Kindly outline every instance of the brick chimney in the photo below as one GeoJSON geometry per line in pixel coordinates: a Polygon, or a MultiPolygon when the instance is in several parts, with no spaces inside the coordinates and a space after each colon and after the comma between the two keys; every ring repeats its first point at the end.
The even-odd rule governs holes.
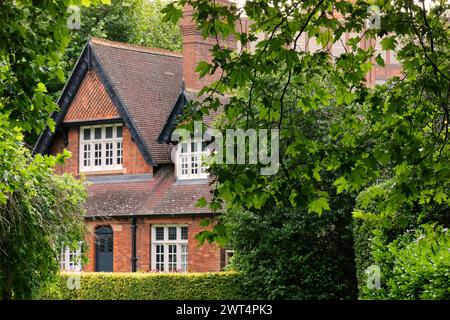
{"type": "MultiPolygon", "coordinates": [[[[187,5],[183,8],[183,16],[181,22],[181,29],[183,40],[183,74],[186,88],[188,89],[199,90],[205,86],[219,79],[221,73],[219,69],[212,75],[207,75],[200,79],[199,74],[195,71],[196,67],[200,61],[211,62],[211,55],[210,51],[216,43],[216,39],[212,37],[204,39],[197,27],[197,26],[192,16],[195,11],[191,6],[187,5]]],[[[231,49],[236,49],[237,45],[237,41],[232,37],[224,40],[220,37],[220,45],[231,49]]],[[[216,0],[217,5],[230,5],[230,1],[226,0],[216,0]]]]}

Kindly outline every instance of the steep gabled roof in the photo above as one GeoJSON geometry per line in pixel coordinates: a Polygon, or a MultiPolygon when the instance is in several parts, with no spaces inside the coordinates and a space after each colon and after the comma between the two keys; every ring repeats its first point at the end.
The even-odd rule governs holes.
{"type": "MultiPolygon", "coordinates": [[[[68,110],[87,72],[93,68],[98,75],[108,94],[115,105],[120,116],[127,127],[147,163],[151,165],[170,163],[170,152],[167,145],[157,143],[157,139],[173,106],[178,99],[183,80],[182,65],[182,56],[169,51],[138,46],[92,38],[85,47],[59,100],[60,111],[53,115],[57,127],[61,126],[68,110]]],[[[53,133],[47,129],[39,138],[34,152],[47,153],[54,137],[53,133]]]]}

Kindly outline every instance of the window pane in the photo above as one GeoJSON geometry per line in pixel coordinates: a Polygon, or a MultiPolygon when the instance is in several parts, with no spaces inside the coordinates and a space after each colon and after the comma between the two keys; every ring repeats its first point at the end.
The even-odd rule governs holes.
{"type": "Polygon", "coordinates": [[[113,165],[113,143],[111,142],[105,144],[105,159],[106,165],[113,165]]]}
{"type": "Polygon", "coordinates": [[[89,128],[85,129],[83,131],[83,136],[84,140],[90,140],[91,136],[91,129],[89,128]]]}
{"type": "Polygon", "coordinates": [[[95,139],[101,139],[102,137],[102,128],[95,128],[95,139]]]}
{"type": "Polygon", "coordinates": [[[122,126],[118,126],[117,129],[117,138],[121,138],[122,136],[122,126]]]}
{"type": "Polygon", "coordinates": [[[164,245],[156,245],[156,255],[155,259],[156,263],[156,270],[159,271],[164,271],[164,245]]]}
{"type": "Polygon", "coordinates": [[[197,152],[197,143],[193,142],[191,142],[191,152],[197,152]]]}
{"type": "Polygon", "coordinates": [[[191,174],[198,174],[198,156],[196,155],[191,157],[191,174]]]}
{"type": "Polygon", "coordinates": [[[187,143],[181,143],[181,151],[179,152],[183,153],[187,153],[187,147],[188,147],[187,143]]]}
{"type": "Polygon", "coordinates": [[[164,240],[164,228],[162,227],[156,227],[155,229],[156,233],[155,238],[156,236],[156,240],[160,241],[164,240]]]}
{"type": "Polygon", "coordinates": [[[188,157],[186,156],[182,156],[181,159],[181,175],[188,175],[188,157]]]}
{"type": "Polygon", "coordinates": [[[113,138],[113,128],[111,127],[107,127],[105,128],[106,138],[113,138]]]}
{"type": "Polygon", "coordinates": [[[182,226],[181,229],[181,240],[188,240],[188,227],[186,226],[182,226]]]}
{"type": "Polygon", "coordinates": [[[90,150],[91,145],[89,144],[85,144],[83,148],[83,166],[88,167],[91,165],[90,160],[91,153],[90,150]]]}
{"type": "Polygon", "coordinates": [[[168,239],[171,240],[177,240],[177,228],[175,227],[169,227],[168,230],[168,239]]]}
{"type": "Polygon", "coordinates": [[[123,153],[122,142],[117,142],[117,165],[121,165],[123,161],[123,153]]]}
{"type": "Polygon", "coordinates": [[[177,271],[177,245],[169,245],[168,248],[168,271],[177,271]]]}
{"type": "Polygon", "coordinates": [[[188,261],[187,256],[188,258],[188,246],[185,244],[181,244],[180,247],[180,268],[182,272],[187,272],[187,267],[188,261]]]}
{"type": "Polygon", "coordinates": [[[94,165],[97,166],[101,166],[102,164],[102,144],[98,143],[97,142],[94,146],[94,165]]]}

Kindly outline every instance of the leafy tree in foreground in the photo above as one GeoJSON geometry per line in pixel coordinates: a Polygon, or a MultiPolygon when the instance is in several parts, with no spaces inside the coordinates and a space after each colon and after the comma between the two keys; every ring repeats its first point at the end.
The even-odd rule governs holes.
{"type": "Polygon", "coordinates": [[[23,141],[23,133],[39,134],[46,126],[54,127],[49,115],[58,108],[44,85],[55,79],[63,80],[64,72],[61,63],[63,53],[69,41],[69,31],[66,26],[68,16],[67,7],[72,4],[90,4],[87,0],[79,1],[60,0],[54,1],[37,1],[19,0],[17,1],[1,1],[0,8],[2,18],[0,24],[0,204],[0,293],[3,299],[30,297],[36,288],[51,277],[58,269],[57,255],[62,244],[69,244],[83,238],[84,229],[82,204],[85,194],[83,186],[72,177],[55,175],[52,168],[57,163],[61,163],[69,154],[60,155],[56,157],[33,157],[23,141]]]}
{"type": "MultiPolygon", "coordinates": [[[[223,70],[220,81],[205,88],[202,93],[211,95],[205,102],[194,105],[191,117],[196,118],[220,106],[217,94],[235,93],[242,89],[249,92],[244,96],[235,96],[223,107],[228,127],[234,127],[241,118],[263,124],[257,128],[280,128],[280,171],[274,176],[259,175],[260,165],[212,165],[211,172],[218,178],[217,201],[212,203],[213,208],[217,208],[217,202],[224,201],[228,207],[258,209],[265,205],[302,206],[312,213],[320,214],[329,209],[330,193],[318,183],[323,176],[329,173],[337,175],[332,183],[338,195],[345,191],[357,192],[381,179],[392,178],[396,182],[384,202],[385,209],[393,211],[402,202],[418,203],[423,209],[435,201],[449,203],[448,173],[450,168],[448,137],[448,111],[450,92],[450,45],[448,12],[449,4],[444,1],[435,1],[430,9],[426,9],[422,1],[394,0],[370,1],[380,8],[383,15],[380,28],[365,29],[369,3],[364,1],[351,2],[330,0],[312,1],[246,1],[244,9],[252,23],[249,34],[237,32],[235,26],[242,12],[233,6],[225,7],[210,1],[178,0],[177,5],[191,4],[198,12],[194,17],[205,36],[224,37],[234,34],[244,45],[255,40],[258,33],[263,32],[268,36],[258,42],[254,51],[243,50],[237,54],[217,45],[212,49],[213,59],[212,63],[201,63],[198,68],[201,75],[223,70]],[[385,86],[370,88],[366,86],[366,75],[374,63],[385,64],[381,56],[375,56],[374,47],[360,48],[361,38],[380,39],[384,50],[396,50],[398,58],[404,67],[404,76],[395,78],[385,86]],[[333,123],[324,143],[317,144],[314,137],[305,136],[302,129],[290,125],[293,117],[303,118],[328,108],[330,104],[342,114],[339,122],[333,123]],[[345,32],[356,35],[348,40],[349,49],[339,57],[332,57],[327,50],[329,45],[339,40],[345,32]],[[303,33],[314,37],[324,49],[313,52],[305,52],[298,49],[298,40],[303,33]],[[327,75],[328,85],[323,87],[320,77],[313,77],[311,69],[322,70],[327,75]],[[263,80],[267,77],[282,78],[268,90],[263,80]],[[297,99],[291,99],[287,93],[297,88],[297,99]],[[309,166],[302,162],[303,157],[309,157],[309,166]]],[[[176,20],[180,15],[180,8],[173,4],[164,9],[169,18],[176,20]]]]}
{"type": "Polygon", "coordinates": [[[0,133],[3,138],[0,144],[0,168],[2,175],[0,198],[0,292],[2,299],[9,299],[13,297],[17,299],[30,298],[35,290],[51,278],[59,269],[58,258],[62,244],[73,245],[84,238],[85,227],[84,220],[84,212],[81,208],[86,196],[84,186],[72,176],[67,174],[61,176],[54,173],[53,168],[57,163],[62,163],[68,155],[66,154],[55,157],[38,155],[32,158],[29,150],[23,146],[21,134],[17,130],[13,132],[9,131],[9,124],[2,115],[0,119],[0,133]]]}
{"type": "MultiPolygon", "coordinates": [[[[280,129],[280,170],[276,175],[266,176],[260,174],[261,165],[221,165],[211,159],[210,171],[216,178],[217,186],[214,199],[209,205],[213,209],[235,210],[260,215],[261,222],[270,223],[270,211],[279,208],[293,208],[293,212],[312,213],[322,215],[331,210],[337,196],[347,193],[357,194],[366,188],[389,179],[392,183],[377,203],[377,210],[386,216],[394,216],[406,207],[411,208],[409,215],[419,221],[425,212],[437,215],[449,210],[450,201],[449,174],[450,170],[449,125],[450,83],[450,55],[449,2],[433,0],[428,8],[425,1],[399,0],[349,1],[322,0],[290,1],[248,0],[243,9],[252,22],[249,33],[239,33],[235,27],[243,11],[233,6],[225,7],[214,1],[180,0],[164,9],[168,19],[178,21],[182,5],[190,4],[198,11],[194,18],[204,34],[217,39],[233,35],[245,46],[262,34],[253,51],[245,50],[235,53],[217,44],[212,51],[212,62],[201,62],[197,68],[200,76],[221,71],[221,80],[203,89],[201,93],[209,96],[204,101],[192,103],[188,118],[198,119],[220,106],[218,97],[222,94],[233,95],[225,105],[220,128],[280,129]],[[385,61],[371,46],[360,47],[361,39],[374,42],[380,39],[383,50],[395,50],[404,73],[381,86],[367,87],[366,76],[375,63],[384,67],[385,61]],[[365,28],[371,5],[378,5],[382,14],[380,28],[365,28]],[[334,58],[327,48],[340,40],[345,33],[351,35],[344,54],[334,58]],[[323,49],[312,52],[299,50],[299,41],[304,34],[314,38],[323,49]],[[322,120],[328,122],[329,128],[318,140],[322,120]],[[310,121],[306,128],[298,124],[310,121]]],[[[220,218],[212,231],[199,234],[201,240],[225,242],[227,233],[220,218]]],[[[256,241],[255,248],[239,247],[247,257],[260,249],[256,241]]],[[[246,228],[235,224],[237,230],[246,228]]]]}

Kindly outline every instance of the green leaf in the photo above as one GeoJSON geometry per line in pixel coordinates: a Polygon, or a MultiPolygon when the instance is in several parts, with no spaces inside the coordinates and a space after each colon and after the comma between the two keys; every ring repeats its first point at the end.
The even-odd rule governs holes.
{"type": "Polygon", "coordinates": [[[378,54],[375,59],[376,62],[379,66],[384,67],[385,67],[385,62],[383,58],[382,59],[381,54],[378,54]]]}
{"type": "Polygon", "coordinates": [[[340,176],[333,184],[335,187],[336,185],[337,190],[337,194],[339,194],[343,192],[343,191],[347,191],[349,187],[348,183],[344,176],[340,176]]]}
{"type": "Polygon", "coordinates": [[[313,212],[318,214],[320,215],[322,214],[324,210],[330,210],[328,199],[324,197],[321,197],[312,201],[308,204],[308,212],[311,213],[313,212]]]}
{"type": "Polygon", "coordinates": [[[211,65],[205,61],[200,61],[196,67],[195,70],[195,72],[198,72],[200,77],[201,78],[202,78],[207,75],[210,71],[211,69],[211,65]]]}
{"type": "Polygon", "coordinates": [[[397,43],[396,36],[389,36],[391,37],[386,37],[381,40],[381,43],[382,49],[387,51],[390,50],[395,50],[397,43]]]}
{"type": "Polygon", "coordinates": [[[207,206],[207,202],[205,198],[203,197],[202,197],[199,199],[198,200],[196,204],[196,207],[203,208],[207,206]]]}

